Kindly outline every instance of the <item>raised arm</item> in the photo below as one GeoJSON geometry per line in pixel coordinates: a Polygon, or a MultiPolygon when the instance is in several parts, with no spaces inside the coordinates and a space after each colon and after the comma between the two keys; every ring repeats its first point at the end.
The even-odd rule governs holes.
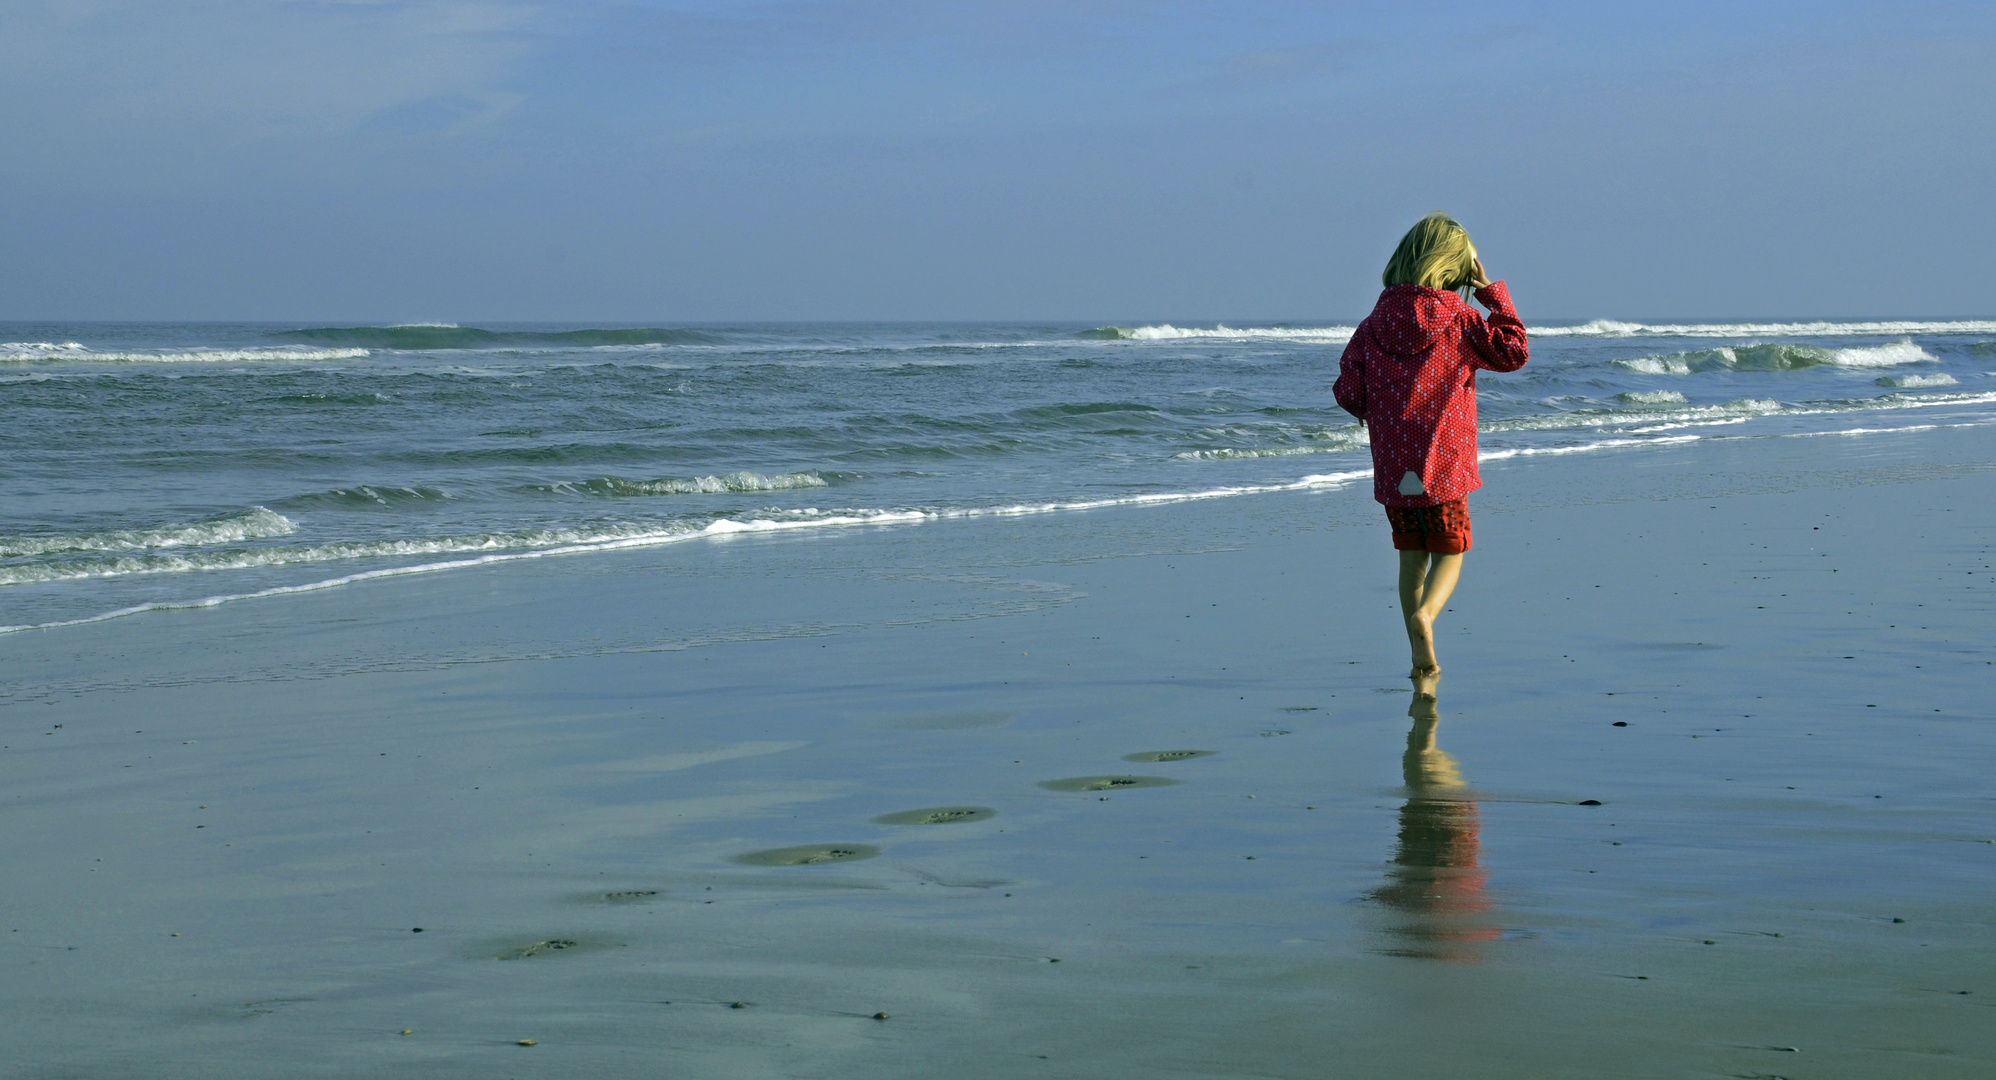
{"type": "MultiPolygon", "coordinates": [[[[1484,281],[1476,288],[1473,295],[1490,310],[1487,318],[1477,316],[1472,310],[1464,318],[1466,339],[1477,356],[1477,366],[1500,372],[1516,371],[1528,361],[1528,344],[1526,330],[1516,312],[1504,283],[1484,281]]],[[[1480,262],[1477,277],[1482,277],[1480,262]]]]}

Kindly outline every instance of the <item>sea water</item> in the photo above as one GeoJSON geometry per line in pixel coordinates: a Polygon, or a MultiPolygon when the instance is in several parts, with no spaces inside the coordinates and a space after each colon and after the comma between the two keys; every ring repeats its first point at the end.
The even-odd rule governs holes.
{"type": "MultiPolygon", "coordinates": [[[[1277,490],[1322,489],[1370,498],[1367,436],[1329,392],[1351,325],[778,324],[653,327],[512,325],[0,324],[0,627],[12,630],[522,559],[685,542],[750,530],[843,530],[914,525],[943,518],[1072,513],[1109,505],[1246,497],[1277,490]]],[[[1996,424],[1996,321],[1627,324],[1533,325],[1531,363],[1520,372],[1478,378],[1484,459],[1576,454],[1632,455],[1689,441],[1854,436],[1996,424]]]]}

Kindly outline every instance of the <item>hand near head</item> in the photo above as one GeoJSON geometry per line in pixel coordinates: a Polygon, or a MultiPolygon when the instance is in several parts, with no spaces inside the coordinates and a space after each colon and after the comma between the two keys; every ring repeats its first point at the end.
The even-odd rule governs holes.
{"type": "Polygon", "coordinates": [[[1479,258],[1472,260],[1472,272],[1470,286],[1474,289],[1483,289],[1492,283],[1485,270],[1479,258]]]}

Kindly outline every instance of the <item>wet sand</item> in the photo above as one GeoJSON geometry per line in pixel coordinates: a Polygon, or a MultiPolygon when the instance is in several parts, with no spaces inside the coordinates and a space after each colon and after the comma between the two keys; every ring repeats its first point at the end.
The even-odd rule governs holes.
{"type": "Polygon", "coordinates": [[[431,1076],[1613,1076],[1982,1077],[1996,1066],[1996,801],[1991,800],[1996,435],[1976,430],[1697,443],[1667,451],[1491,463],[1462,587],[1438,631],[1444,670],[1432,708],[1411,698],[1383,526],[1360,488],[1035,519],[954,522],[808,539],[776,536],[502,567],[8,637],[0,707],[0,856],[7,868],[0,987],[12,1074],[24,1077],[431,1076]],[[1144,776],[1170,785],[1065,783],[1144,776]]]}

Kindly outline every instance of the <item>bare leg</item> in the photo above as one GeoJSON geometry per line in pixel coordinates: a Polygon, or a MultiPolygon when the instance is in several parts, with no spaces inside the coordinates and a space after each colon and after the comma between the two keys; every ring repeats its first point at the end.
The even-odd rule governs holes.
{"type": "Polygon", "coordinates": [[[1462,555],[1431,555],[1426,552],[1401,551],[1399,591],[1410,644],[1414,678],[1437,673],[1439,668],[1433,641],[1433,623],[1449,599],[1459,579],[1462,555]]]}

